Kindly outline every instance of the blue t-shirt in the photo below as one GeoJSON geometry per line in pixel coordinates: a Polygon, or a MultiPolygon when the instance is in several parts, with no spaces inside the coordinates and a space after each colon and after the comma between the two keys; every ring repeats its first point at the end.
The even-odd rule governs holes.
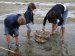
{"type": "Polygon", "coordinates": [[[15,28],[19,28],[20,25],[19,25],[17,21],[20,15],[21,16],[20,14],[15,14],[17,15],[14,14],[12,14],[8,16],[7,17],[4,21],[5,26],[11,29],[15,28]]]}

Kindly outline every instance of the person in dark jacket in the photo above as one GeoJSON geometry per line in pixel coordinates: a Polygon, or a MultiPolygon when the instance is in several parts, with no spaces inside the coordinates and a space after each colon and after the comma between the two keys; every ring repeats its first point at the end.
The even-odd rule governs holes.
{"type": "Polygon", "coordinates": [[[18,47],[19,42],[18,41],[18,37],[19,33],[18,32],[20,25],[24,25],[26,22],[24,16],[23,16],[20,14],[10,14],[12,15],[8,15],[5,19],[4,21],[5,31],[6,39],[8,46],[10,43],[10,36],[15,37],[16,44],[18,47]]]}
{"type": "Polygon", "coordinates": [[[30,3],[28,6],[27,10],[24,14],[24,16],[26,20],[26,25],[28,29],[27,32],[27,39],[30,40],[31,27],[32,24],[34,24],[34,17],[32,16],[34,16],[33,12],[35,8],[36,10],[36,7],[34,3],[30,3]]]}
{"type": "Polygon", "coordinates": [[[50,22],[48,23],[52,23],[52,30],[50,34],[52,35],[56,32],[55,31],[58,26],[61,26],[61,40],[63,41],[64,40],[64,36],[65,26],[64,28],[65,20],[66,16],[67,18],[68,10],[64,4],[57,4],[51,8],[44,18],[43,23],[43,31],[45,29],[45,25],[47,20],[50,22]],[[59,20],[59,22],[56,21],[59,20]]]}

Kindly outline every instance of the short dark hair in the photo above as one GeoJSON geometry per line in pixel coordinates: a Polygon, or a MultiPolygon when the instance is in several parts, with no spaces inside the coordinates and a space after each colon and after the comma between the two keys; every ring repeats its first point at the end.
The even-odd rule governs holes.
{"type": "Polygon", "coordinates": [[[30,3],[28,7],[34,9],[36,9],[36,7],[34,3],[30,3]]]}

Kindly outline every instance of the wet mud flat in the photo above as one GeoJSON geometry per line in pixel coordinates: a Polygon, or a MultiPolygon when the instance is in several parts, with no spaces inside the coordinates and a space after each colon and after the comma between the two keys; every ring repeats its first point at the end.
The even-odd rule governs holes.
{"type": "MultiPolygon", "coordinates": [[[[58,31],[57,31],[55,35],[53,36],[48,37],[46,42],[44,43],[40,43],[36,42],[34,38],[35,38],[33,35],[31,41],[27,41],[26,38],[27,37],[23,35],[26,35],[24,34],[24,30],[25,30],[27,29],[22,26],[20,29],[19,34],[20,34],[19,38],[20,42],[19,40],[20,44],[19,42],[20,46],[18,47],[16,47],[14,41],[12,37],[11,40],[11,45],[10,43],[11,48],[9,49],[7,47],[5,37],[3,34],[4,34],[4,27],[2,22],[0,25],[1,26],[0,29],[1,33],[0,34],[0,48],[1,46],[7,49],[15,52],[16,53],[13,53],[9,51],[3,50],[5,49],[0,49],[0,56],[18,56],[16,55],[21,56],[74,56],[75,46],[74,44],[75,42],[74,43],[75,39],[74,37],[75,37],[74,33],[75,31],[74,32],[75,28],[74,26],[71,30],[71,27],[75,25],[75,24],[68,24],[66,25],[65,40],[64,44],[61,44],[60,37],[60,35],[58,31]],[[69,50],[69,54],[68,52],[69,50]]],[[[33,28],[35,31],[35,29],[37,25],[36,23],[33,28]]],[[[41,25],[40,23],[38,29],[41,29],[41,25]]],[[[50,25],[46,26],[49,28],[48,26],[50,25]]]]}
{"type": "Polygon", "coordinates": [[[27,5],[14,4],[1,3],[0,4],[0,17],[2,15],[9,14],[14,12],[15,13],[20,11],[21,10],[25,10],[25,8],[27,5]]]}
{"type": "Polygon", "coordinates": [[[57,31],[56,34],[47,38],[45,43],[42,43],[36,42],[34,38],[35,38],[34,35],[31,41],[27,41],[26,39],[25,43],[21,43],[19,47],[15,46],[14,42],[13,44],[12,42],[10,46],[12,47],[10,48],[6,51],[0,49],[0,55],[3,56],[68,56],[68,51],[66,47],[67,47],[64,42],[63,46],[60,40],[60,35],[57,31]],[[10,50],[12,51],[7,51],[10,50]]]}
{"type": "Polygon", "coordinates": [[[8,4],[0,3],[0,8],[1,6],[0,11],[0,15],[2,15],[6,13],[10,13],[12,11],[17,11],[18,10],[18,6],[16,5],[8,4]]]}
{"type": "Polygon", "coordinates": [[[44,43],[40,43],[35,41],[35,40],[28,42],[25,43],[25,56],[68,56],[69,55],[68,52],[67,47],[67,43],[66,45],[64,41],[63,45],[60,40],[60,35],[57,31],[56,34],[52,36],[47,38],[46,40],[48,40],[44,43]]]}

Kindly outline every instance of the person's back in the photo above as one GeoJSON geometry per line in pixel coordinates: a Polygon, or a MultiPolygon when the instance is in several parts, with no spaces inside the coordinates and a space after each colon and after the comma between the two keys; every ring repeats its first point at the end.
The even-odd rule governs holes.
{"type": "Polygon", "coordinates": [[[18,22],[17,21],[20,15],[21,16],[20,14],[19,14],[11,14],[10,16],[9,14],[5,20],[5,25],[10,28],[18,28],[19,26],[18,22]]]}
{"type": "Polygon", "coordinates": [[[57,4],[50,10],[54,10],[55,12],[63,14],[64,13],[64,9],[65,9],[63,5],[61,4],[57,4]]]}

